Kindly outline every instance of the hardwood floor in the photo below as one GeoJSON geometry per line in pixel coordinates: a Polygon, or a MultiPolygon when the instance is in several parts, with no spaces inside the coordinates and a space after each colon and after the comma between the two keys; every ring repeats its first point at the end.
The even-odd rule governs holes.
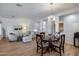
{"type": "MultiPolygon", "coordinates": [[[[34,39],[32,40],[34,41],[26,43],[20,42],[7,42],[9,41],[5,39],[1,39],[3,40],[0,40],[0,56],[40,56],[40,53],[37,54],[36,51],[36,43],[34,39]]],[[[65,44],[65,51],[63,55],[64,56],[78,56],[79,54],[79,48],[75,48],[74,46],[67,44],[65,44]]],[[[59,53],[52,51],[53,52],[44,54],[44,56],[59,56],[59,53]]]]}

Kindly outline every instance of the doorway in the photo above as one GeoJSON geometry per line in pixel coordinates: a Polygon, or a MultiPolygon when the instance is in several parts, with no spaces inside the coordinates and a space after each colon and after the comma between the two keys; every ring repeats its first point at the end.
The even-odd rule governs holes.
{"type": "Polygon", "coordinates": [[[59,23],[59,32],[63,32],[64,30],[64,23],[62,22],[63,23],[59,23]]]}

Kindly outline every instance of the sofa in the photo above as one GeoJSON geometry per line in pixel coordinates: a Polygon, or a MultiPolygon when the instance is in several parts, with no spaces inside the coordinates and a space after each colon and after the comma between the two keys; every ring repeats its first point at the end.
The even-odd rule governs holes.
{"type": "Polygon", "coordinates": [[[28,42],[32,41],[33,36],[33,32],[29,31],[28,32],[27,34],[23,36],[22,41],[23,42],[28,42]]]}

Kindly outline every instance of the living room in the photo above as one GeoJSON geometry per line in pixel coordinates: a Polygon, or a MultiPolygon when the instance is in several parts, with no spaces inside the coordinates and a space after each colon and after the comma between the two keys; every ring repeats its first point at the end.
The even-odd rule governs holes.
{"type": "MultiPolygon", "coordinates": [[[[78,28],[79,30],[79,23],[78,25],[79,21],[79,16],[78,18],[79,14],[79,3],[0,3],[0,40],[1,38],[0,45],[0,49],[1,47],[0,52],[1,50],[0,55],[4,55],[8,56],[9,55],[13,55],[11,56],[16,55],[14,56],[18,55],[23,56],[21,55],[30,56],[38,56],[42,53],[41,52],[37,53],[36,50],[37,52],[36,41],[36,34],[40,33],[41,32],[45,32],[46,35],[51,34],[55,34],[56,32],[60,32],[65,34],[65,53],[62,54],[64,56],[73,55],[74,57],[74,55],[78,56],[79,54],[78,48],[79,50],[79,48],[74,47],[73,44],[74,44],[73,41],[74,33],[79,31],[78,28]],[[22,52],[20,51],[23,50],[22,52]],[[7,48],[8,47],[10,48],[7,48]]],[[[52,56],[59,56],[60,54],[56,53],[53,51],[54,52],[49,52],[43,55],[52,56]],[[54,53],[56,54],[53,54],[54,53]]]]}

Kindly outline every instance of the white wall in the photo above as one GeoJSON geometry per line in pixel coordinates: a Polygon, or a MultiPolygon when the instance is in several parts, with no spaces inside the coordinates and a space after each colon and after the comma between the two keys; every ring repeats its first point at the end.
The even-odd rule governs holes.
{"type": "Polygon", "coordinates": [[[79,32],[79,23],[74,23],[73,26],[73,32],[76,33],[74,32],[79,32]]]}
{"type": "Polygon", "coordinates": [[[55,31],[58,32],[59,32],[59,17],[57,16],[54,18],[56,19],[55,22],[56,28],[55,26],[55,31]]]}
{"type": "Polygon", "coordinates": [[[2,28],[3,26],[6,31],[6,37],[7,35],[7,30],[8,32],[7,28],[10,26],[16,26],[24,24],[26,24],[26,25],[30,31],[32,30],[34,26],[33,25],[34,22],[32,20],[20,18],[14,18],[16,19],[12,18],[6,18],[0,17],[0,19],[2,23],[2,28]]]}
{"type": "Polygon", "coordinates": [[[73,14],[62,17],[61,19],[64,20],[64,32],[66,35],[66,42],[72,44],[73,44],[73,37],[74,33],[73,28],[73,24],[78,23],[79,23],[79,13],[75,14],[73,14]]]}

